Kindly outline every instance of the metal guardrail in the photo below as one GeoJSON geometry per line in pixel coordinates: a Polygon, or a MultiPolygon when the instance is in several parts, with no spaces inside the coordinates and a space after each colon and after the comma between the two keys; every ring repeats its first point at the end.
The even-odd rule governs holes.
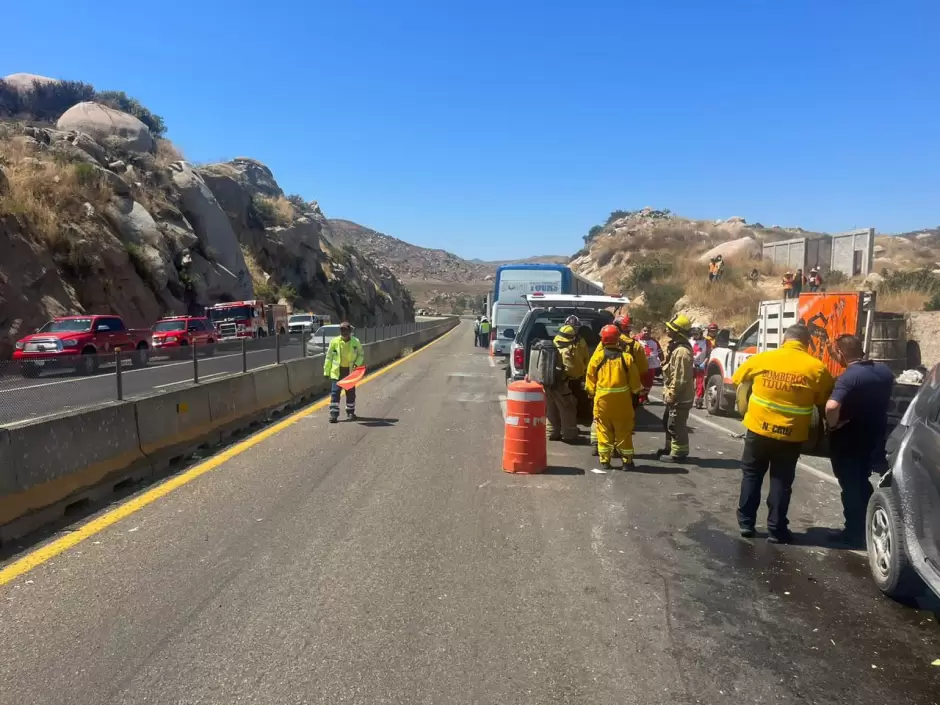
{"type": "MultiPolygon", "coordinates": [[[[144,353],[137,351],[117,351],[107,354],[59,356],[28,361],[9,360],[0,362],[0,426],[11,423],[138,397],[165,389],[172,389],[229,374],[236,374],[301,358],[323,355],[329,343],[330,338],[303,333],[235,340],[167,349],[152,348],[144,353]]],[[[359,328],[354,332],[363,345],[392,339],[441,325],[446,318],[426,321],[359,328]]]]}

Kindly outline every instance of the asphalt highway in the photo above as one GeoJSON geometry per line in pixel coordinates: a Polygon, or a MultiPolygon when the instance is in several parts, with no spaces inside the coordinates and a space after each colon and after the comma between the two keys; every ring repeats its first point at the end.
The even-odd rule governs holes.
{"type": "Polygon", "coordinates": [[[175,490],[159,497],[153,488],[0,566],[0,704],[25,705],[138,703],[511,704],[609,704],[778,703],[844,705],[940,703],[940,626],[929,610],[884,599],[874,588],[862,553],[831,548],[821,534],[840,520],[838,491],[822,465],[799,473],[790,515],[800,543],[785,547],[737,537],[735,520],[741,441],[733,437],[736,421],[711,425],[693,418],[693,460],[685,466],[665,466],[646,455],[661,444],[657,405],[641,412],[636,436],[639,470],[599,474],[587,447],[551,443],[549,473],[521,477],[501,472],[503,374],[485,351],[473,348],[469,322],[360,387],[359,421],[328,425],[326,408],[315,406],[191,468],[175,490]]]}

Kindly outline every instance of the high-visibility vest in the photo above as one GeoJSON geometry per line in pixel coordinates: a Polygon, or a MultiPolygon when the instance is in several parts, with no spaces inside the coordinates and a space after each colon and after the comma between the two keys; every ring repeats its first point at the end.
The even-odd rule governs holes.
{"type": "Polygon", "coordinates": [[[483,334],[489,334],[491,329],[491,324],[487,321],[482,321],[480,324],[480,332],[483,334]]]}

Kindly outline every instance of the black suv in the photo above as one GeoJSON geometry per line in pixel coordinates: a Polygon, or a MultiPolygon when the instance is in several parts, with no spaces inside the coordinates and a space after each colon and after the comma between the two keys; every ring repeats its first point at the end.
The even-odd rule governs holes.
{"type": "Polygon", "coordinates": [[[871,572],[878,587],[886,594],[893,597],[912,596],[921,590],[922,581],[940,598],[940,364],[931,370],[899,423],[890,434],[887,445],[889,469],[881,478],[868,506],[866,528],[867,548],[871,572]]]}
{"type": "Polygon", "coordinates": [[[509,353],[509,361],[506,368],[507,383],[523,379],[527,372],[529,356],[532,344],[540,340],[552,340],[568,316],[575,315],[580,319],[584,337],[592,353],[600,339],[600,329],[613,321],[614,314],[604,309],[624,307],[630,301],[625,297],[553,294],[549,295],[530,295],[525,297],[530,309],[515,332],[509,353]]]}

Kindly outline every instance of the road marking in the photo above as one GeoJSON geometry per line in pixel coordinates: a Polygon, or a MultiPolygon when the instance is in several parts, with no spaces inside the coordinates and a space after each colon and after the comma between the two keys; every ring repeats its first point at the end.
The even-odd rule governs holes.
{"type": "MultiPolygon", "coordinates": [[[[802,461],[798,461],[797,466],[807,472],[833,485],[838,485],[838,480],[833,476],[802,461]]],[[[690,414],[690,418],[694,419],[698,422],[731,436],[734,432],[727,428],[703,416],[690,414]]],[[[654,399],[661,402],[663,400],[651,394],[650,398],[654,399]]],[[[743,444],[743,439],[735,438],[731,437],[743,444]]]]}
{"type": "MultiPolygon", "coordinates": [[[[239,372],[230,372],[224,371],[205,375],[200,375],[199,379],[200,381],[218,376],[230,374],[234,375],[243,373],[239,372]]],[[[153,385],[153,388],[160,388],[183,384],[193,383],[192,379],[183,380],[157,385],[153,385]]]]}
{"type": "Polygon", "coordinates": [[[497,366],[495,357],[492,357],[492,356],[487,358],[489,362],[490,367],[492,368],[496,368],[497,366]]]}
{"type": "MultiPolygon", "coordinates": [[[[328,405],[329,397],[294,413],[285,419],[230,447],[218,454],[167,480],[73,531],[19,558],[0,570],[0,586],[4,585],[127,517],[132,515],[181,487],[204,475],[328,405]]],[[[415,351],[368,375],[360,384],[365,384],[385,374],[445,338],[460,327],[459,325],[415,351]]]]}

